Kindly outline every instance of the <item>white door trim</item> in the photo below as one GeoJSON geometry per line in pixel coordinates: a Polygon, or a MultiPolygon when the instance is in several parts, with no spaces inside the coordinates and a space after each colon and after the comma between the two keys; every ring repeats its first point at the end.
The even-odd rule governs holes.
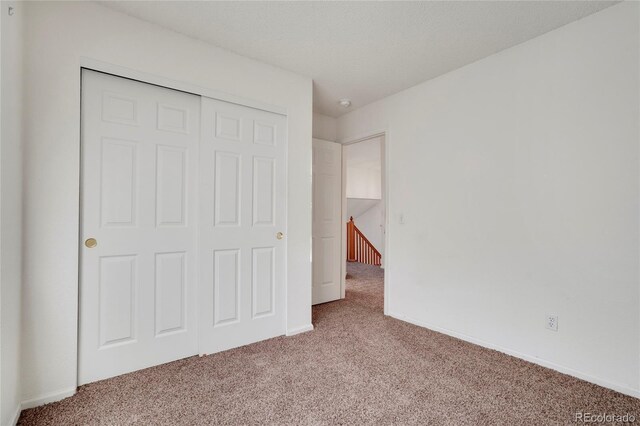
{"type": "Polygon", "coordinates": [[[341,266],[342,270],[341,276],[342,280],[341,285],[342,296],[344,299],[346,285],[345,281],[346,273],[346,223],[348,219],[345,215],[347,211],[346,182],[346,165],[344,151],[344,147],[353,144],[377,137],[382,136],[382,161],[383,179],[382,186],[385,216],[384,221],[384,256],[383,260],[384,270],[384,315],[389,315],[390,288],[392,284],[388,266],[391,258],[391,248],[389,242],[389,216],[390,195],[388,190],[390,177],[389,168],[389,131],[385,129],[368,132],[354,137],[345,138],[339,141],[343,146],[342,166],[342,206],[343,218],[342,237],[343,245],[341,266]]]}
{"type": "Polygon", "coordinates": [[[175,80],[161,76],[148,73],[86,57],[80,57],[80,68],[85,68],[109,74],[163,87],[190,93],[223,101],[283,115],[288,115],[287,109],[285,108],[249,99],[185,82],[175,80]]]}
{"type": "MultiPolygon", "coordinates": [[[[275,113],[285,116],[288,124],[288,108],[277,106],[233,95],[216,90],[181,81],[174,80],[169,78],[86,57],[80,57],[78,71],[78,84],[82,85],[82,70],[87,69],[162,87],[169,89],[181,91],[200,96],[207,97],[255,109],[275,113]]],[[[284,307],[284,321],[285,327],[284,334],[288,336],[312,330],[314,326],[310,325],[298,329],[288,330],[288,244],[285,244],[284,255],[285,273],[283,277],[284,307]]],[[[288,235],[289,191],[288,181],[289,177],[289,153],[287,148],[285,152],[285,179],[287,183],[285,190],[285,235],[288,235]]],[[[82,225],[82,218],[81,203],[78,203],[77,216],[79,220],[79,225],[77,237],[78,249],[75,255],[79,255],[83,241],[80,232],[82,225]]],[[[78,178],[76,190],[79,198],[81,189],[82,167],[82,159],[79,160],[78,178]]],[[[79,351],[79,333],[76,340],[75,360],[78,367],[79,351]]],[[[81,117],[82,111],[81,98],[78,98],[78,104],[80,117],[78,130],[82,128],[81,117]]],[[[75,323],[77,331],[80,325],[79,321],[80,307],[78,302],[76,306],[77,319],[75,323]]],[[[78,368],[76,368],[76,387],[71,394],[75,394],[79,381],[78,368]]],[[[78,151],[82,145],[82,134],[78,140],[78,151]]],[[[81,280],[77,280],[78,294],[80,294],[81,280]]],[[[81,263],[78,261],[78,278],[80,278],[81,263]]]]}

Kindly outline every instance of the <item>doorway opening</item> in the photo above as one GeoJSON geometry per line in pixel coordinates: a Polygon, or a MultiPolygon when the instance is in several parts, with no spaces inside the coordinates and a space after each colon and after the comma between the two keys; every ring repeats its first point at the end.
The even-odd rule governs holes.
{"type": "Polygon", "coordinates": [[[383,131],[355,140],[339,143],[318,139],[313,139],[313,234],[312,255],[313,277],[312,305],[324,304],[353,296],[358,300],[358,288],[371,296],[367,300],[378,300],[374,303],[383,314],[388,312],[388,289],[385,285],[386,245],[386,221],[387,201],[385,161],[386,153],[386,136],[383,131]]]}
{"type": "Polygon", "coordinates": [[[384,164],[385,152],[385,134],[378,134],[373,136],[347,143],[343,147],[343,211],[345,218],[343,239],[344,243],[343,258],[344,283],[345,297],[349,297],[351,292],[363,293],[381,302],[379,308],[383,310],[384,286],[384,279],[386,223],[386,200],[384,164]]]}

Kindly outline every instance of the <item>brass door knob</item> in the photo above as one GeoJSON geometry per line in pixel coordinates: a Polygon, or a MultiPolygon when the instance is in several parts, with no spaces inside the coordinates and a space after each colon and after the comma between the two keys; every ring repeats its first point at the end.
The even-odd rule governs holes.
{"type": "Polygon", "coordinates": [[[276,235],[276,236],[278,240],[282,240],[284,238],[284,234],[282,232],[278,232],[276,235]]]}
{"type": "Polygon", "coordinates": [[[89,248],[93,248],[97,246],[97,240],[94,238],[89,238],[85,240],[85,246],[89,248]]]}

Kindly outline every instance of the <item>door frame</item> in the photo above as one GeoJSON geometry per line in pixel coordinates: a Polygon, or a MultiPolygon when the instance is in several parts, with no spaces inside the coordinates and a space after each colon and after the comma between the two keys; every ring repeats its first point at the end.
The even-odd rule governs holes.
{"type": "MultiPolygon", "coordinates": [[[[192,84],[98,60],[86,57],[80,57],[77,79],[82,94],[82,73],[84,69],[112,75],[118,77],[179,91],[203,97],[207,97],[234,104],[285,116],[288,124],[288,109],[286,108],[253,100],[192,84]]],[[[81,256],[83,240],[82,231],[82,170],[83,166],[82,157],[83,138],[81,133],[82,125],[82,97],[78,98],[79,126],[79,144],[78,149],[79,167],[77,192],[79,199],[77,214],[78,219],[77,258],[77,278],[78,302],[76,306],[76,349],[75,354],[76,366],[75,389],[70,395],[74,394],[79,384],[79,364],[80,314],[80,295],[82,283],[81,278],[81,256]]],[[[283,326],[282,335],[288,335],[288,311],[287,307],[288,291],[288,243],[285,243],[283,252],[285,273],[283,277],[284,292],[283,319],[283,326]]],[[[285,221],[284,234],[288,235],[289,190],[287,184],[285,188],[285,221]]],[[[288,154],[288,147],[289,141],[287,136],[285,154],[285,181],[289,183],[288,154]]],[[[198,269],[197,267],[195,272],[197,288],[200,287],[198,269]]]]}
{"type": "Polygon", "coordinates": [[[383,199],[384,217],[384,252],[382,261],[383,265],[384,301],[384,315],[389,315],[390,286],[391,286],[389,270],[390,249],[389,242],[389,175],[389,143],[389,132],[386,128],[378,130],[364,133],[355,137],[346,138],[339,141],[342,146],[343,153],[342,158],[342,218],[343,224],[341,233],[342,243],[341,278],[341,297],[344,298],[346,289],[346,254],[347,250],[346,243],[346,224],[348,220],[346,216],[347,212],[346,181],[347,181],[346,170],[346,157],[344,153],[346,146],[378,137],[382,137],[381,161],[382,179],[381,187],[383,199]]]}

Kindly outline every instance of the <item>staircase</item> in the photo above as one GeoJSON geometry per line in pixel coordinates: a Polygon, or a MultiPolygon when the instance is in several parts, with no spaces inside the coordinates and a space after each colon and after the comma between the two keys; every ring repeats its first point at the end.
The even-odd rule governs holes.
{"type": "Polygon", "coordinates": [[[381,265],[381,254],[356,226],[352,216],[347,224],[347,262],[357,262],[379,266],[381,265]]]}

